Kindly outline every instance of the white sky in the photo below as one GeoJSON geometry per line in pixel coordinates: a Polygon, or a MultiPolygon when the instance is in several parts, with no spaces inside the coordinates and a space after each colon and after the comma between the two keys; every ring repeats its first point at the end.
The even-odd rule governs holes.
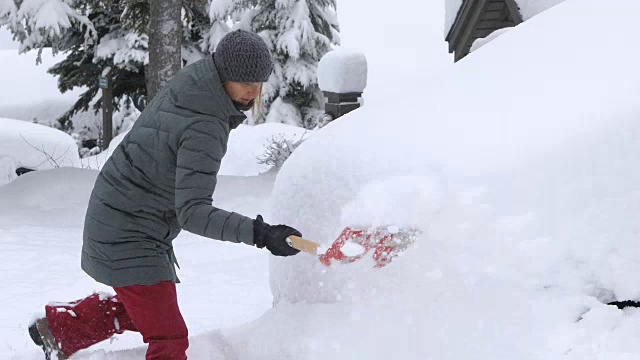
{"type": "Polygon", "coordinates": [[[0,31],[0,50],[13,49],[17,49],[19,45],[19,44],[13,41],[10,33],[7,29],[1,28],[0,31]]]}

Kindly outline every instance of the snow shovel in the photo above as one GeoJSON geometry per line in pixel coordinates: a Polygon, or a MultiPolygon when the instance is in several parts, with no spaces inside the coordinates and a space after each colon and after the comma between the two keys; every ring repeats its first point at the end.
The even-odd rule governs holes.
{"type": "Polygon", "coordinates": [[[287,240],[288,244],[295,249],[314,255],[319,255],[319,259],[322,264],[328,267],[335,263],[352,263],[364,257],[367,254],[371,252],[376,268],[381,268],[389,264],[393,258],[410,246],[421,233],[420,230],[413,228],[381,227],[363,230],[360,230],[347,227],[342,232],[338,238],[328,247],[324,253],[319,254],[320,244],[316,242],[292,235],[287,240]]]}

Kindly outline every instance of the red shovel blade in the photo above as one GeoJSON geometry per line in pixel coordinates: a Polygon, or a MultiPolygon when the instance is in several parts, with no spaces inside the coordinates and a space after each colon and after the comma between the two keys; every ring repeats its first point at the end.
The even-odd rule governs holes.
{"type": "Polygon", "coordinates": [[[320,260],[324,265],[329,266],[336,262],[343,263],[351,263],[364,257],[366,255],[370,253],[376,264],[375,267],[380,268],[389,264],[393,258],[410,246],[421,233],[420,230],[412,228],[401,228],[381,227],[364,230],[358,230],[346,227],[339,236],[324,254],[320,255],[320,260]]]}

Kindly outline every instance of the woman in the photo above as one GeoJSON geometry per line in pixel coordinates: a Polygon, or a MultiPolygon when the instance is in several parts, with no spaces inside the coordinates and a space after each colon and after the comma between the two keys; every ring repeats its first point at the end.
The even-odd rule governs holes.
{"type": "Polygon", "coordinates": [[[245,119],[244,111],[251,109],[273,69],[270,53],[264,41],[255,33],[239,30],[230,33],[221,40],[213,56],[199,61],[181,70],[145,109],[130,131],[105,164],[96,181],[86,213],[81,260],[81,268],[97,281],[114,288],[116,295],[95,294],[72,303],[46,305],[46,316],[35,321],[28,329],[32,338],[43,349],[47,359],[65,359],[78,351],[126,330],[139,331],[148,345],[146,359],[185,359],[188,346],[188,331],[177,304],[175,283],[179,283],[174,266],[178,264],[171,244],[182,229],[214,239],[265,247],[277,256],[295,255],[298,251],[287,245],[286,238],[292,234],[301,235],[296,229],[283,225],[272,226],[263,222],[261,216],[253,219],[212,206],[212,197],[221,160],[226,151],[229,133],[245,119]]]}

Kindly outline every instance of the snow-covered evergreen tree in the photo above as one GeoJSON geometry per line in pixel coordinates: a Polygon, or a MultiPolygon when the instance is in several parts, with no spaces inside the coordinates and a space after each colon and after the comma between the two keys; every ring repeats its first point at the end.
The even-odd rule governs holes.
{"type": "Polygon", "coordinates": [[[34,49],[51,48],[54,53],[64,49],[67,40],[64,35],[70,28],[75,27],[80,28],[83,35],[82,40],[86,43],[90,42],[96,35],[93,25],[87,16],[87,8],[83,1],[79,0],[0,0],[0,24],[8,27],[13,34],[15,39],[21,43],[20,52],[24,52],[34,49]]]}
{"type": "Polygon", "coordinates": [[[58,86],[62,92],[79,87],[83,87],[87,89],[79,98],[71,109],[64,114],[59,120],[62,129],[69,130],[73,127],[69,120],[75,113],[92,110],[98,112],[101,106],[101,95],[96,83],[98,78],[104,69],[108,67],[112,69],[111,73],[115,110],[120,111],[119,105],[125,103],[131,105],[131,101],[122,101],[130,98],[136,101],[146,95],[144,72],[144,64],[148,62],[147,48],[148,44],[148,38],[146,34],[137,32],[136,22],[128,19],[123,20],[123,15],[128,9],[115,2],[101,2],[90,0],[85,2],[91,9],[89,18],[97,33],[96,40],[86,47],[80,38],[79,28],[75,27],[69,28],[65,36],[68,40],[64,49],[67,53],[66,58],[49,69],[48,72],[59,77],[58,86]]]}
{"type": "Polygon", "coordinates": [[[331,44],[339,44],[339,32],[337,20],[335,0],[219,0],[212,3],[210,14],[214,21],[223,21],[229,18],[238,18],[238,14],[243,13],[235,27],[251,30],[261,35],[270,48],[275,62],[275,69],[263,91],[265,114],[253,119],[253,123],[268,122],[281,122],[311,128],[316,127],[323,115],[323,96],[317,84],[317,65],[322,56],[331,50],[331,44]]]}
{"type": "MultiPolygon", "coordinates": [[[[0,26],[7,26],[21,44],[21,50],[52,48],[53,52],[61,51],[66,53],[66,58],[49,69],[49,73],[59,77],[58,88],[63,92],[79,87],[87,89],[70,110],[59,119],[61,129],[71,131],[72,125],[69,120],[76,113],[90,110],[99,111],[101,104],[101,95],[97,86],[97,79],[105,67],[111,67],[114,106],[117,113],[121,106],[135,104],[142,108],[147,92],[145,69],[149,63],[149,43],[148,28],[150,21],[150,0],[0,0],[0,26]]],[[[182,63],[190,63],[202,57],[201,44],[210,27],[207,0],[183,0],[182,19],[182,63]]]]}

